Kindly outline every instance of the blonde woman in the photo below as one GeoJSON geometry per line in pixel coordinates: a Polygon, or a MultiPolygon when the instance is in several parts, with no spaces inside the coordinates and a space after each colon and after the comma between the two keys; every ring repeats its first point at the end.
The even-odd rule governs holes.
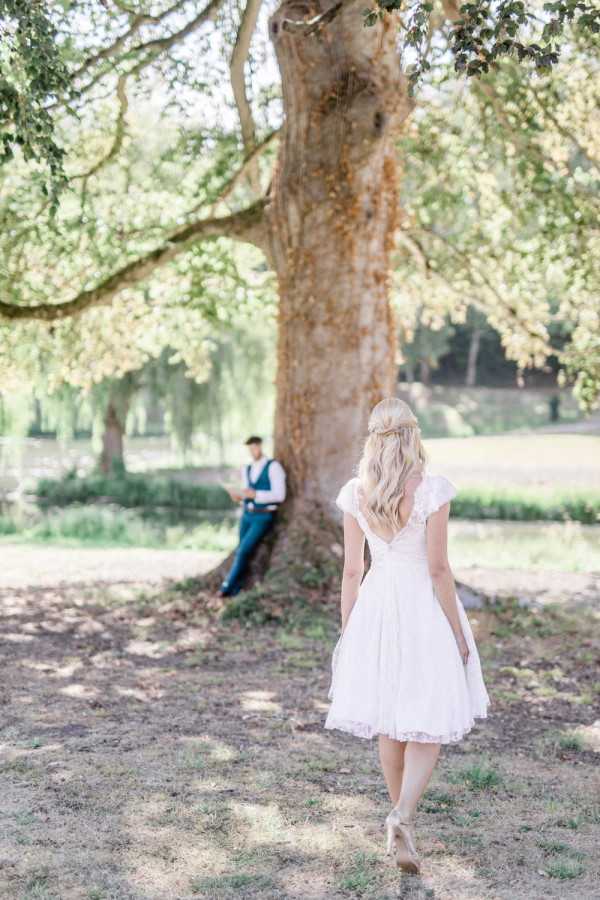
{"type": "Polygon", "coordinates": [[[387,852],[403,870],[420,872],[420,860],[415,845],[413,819],[419,801],[432,775],[442,744],[458,741],[473,727],[475,718],[486,718],[489,700],[471,627],[457,592],[447,556],[447,530],[450,502],[457,490],[445,476],[429,474],[417,420],[408,406],[398,398],[384,399],[373,408],[357,477],[351,478],[341,489],[335,502],[344,512],[344,562],[341,597],[341,633],[332,655],[332,677],[327,699],[332,700],[324,726],[368,739],[378,736],[379,757],[393,807],[386,819],[387,852]],[[363,582],[365,538],[370,548],[371,565],[363,582]]]}

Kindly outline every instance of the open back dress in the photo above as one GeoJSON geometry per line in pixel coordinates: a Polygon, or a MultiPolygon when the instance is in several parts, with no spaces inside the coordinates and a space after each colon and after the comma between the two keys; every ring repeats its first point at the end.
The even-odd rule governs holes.
{"type": "Polygon", "coordinates": [[[467,664],[463,663],[452,629],[436,595],[429,571],[426,548],[426,527],[428,517],[457,494],[454,485],[444,476],[425,473],[414,494],[413,508],[405,526],[388,542],[373,532],[359,506],[359,479],[353,477],[342,487],[335,501],[339,508],[355,517],[367,540],[372,563],[359,588],[358,596],[332,654],[331,679],[328,696],[331,703],[324,725],[325,729],[337,729],[368,740],[381,733],[395,740],[446,743],[459,741],[473,727],[476,718],[486,718],[490,701],[483,679],[479,655],[468,618],[458,594],[457,605],[464,636],[470,651],[467,664]]]}

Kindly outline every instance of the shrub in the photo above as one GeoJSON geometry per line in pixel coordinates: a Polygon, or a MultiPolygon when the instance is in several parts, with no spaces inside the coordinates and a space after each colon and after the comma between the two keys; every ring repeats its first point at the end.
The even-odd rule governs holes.
{"type": "Polygon", "coordinates": [[[78,478],[75,473],[71,472],[60,479],[42,479],[37,483],[36,493],[39,500],[45,504],[62,506],[74,503],[86,503],[101,500],[112,502],[124,507],[155,507],[159,506],[207,510],[227,510],[235,507],[225,490],[219,485],[211,484],[197,485],[173,479],[142,474],[114,473],[109,475],[93,474],[78,478]]]}
{"type": "Polygon", "coordinates": [[[600,495],[574,493],[549,495],[537,495],[526,489],[521,491],[492,489],[465,488],[452,500],[451,513],[453,517],[461,519],[488,519],[518,521],[575,521],[585,524],[600,524],[600,495]]]}

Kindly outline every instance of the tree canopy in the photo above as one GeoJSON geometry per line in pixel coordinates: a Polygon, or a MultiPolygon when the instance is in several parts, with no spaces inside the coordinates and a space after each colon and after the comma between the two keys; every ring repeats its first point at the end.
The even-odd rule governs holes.
{"type": "MultiPolygon", "coordinates": [[[[281,119],[280,85],[265,25],[269,8],[259,2],[101,2],[65,3],[0,4],[3,39],[1,89],[5,160],[0,170],[3,267],[0,272],[1,368],[3,377],[44,360],[55,382],[84,384],[137,368],[167,345],[176,348],[192,371],[206,364],[207,323],[274,301],[274,287],[263,223],[281,119]]],[[[589,3],[476,2],[458,7],[446,2],[380,4],[376,9],[397,24],[404,69],[416,87],[413,114],[397,141],[403,168],[400,222],[394,260],[394,301],[405,326],[417,312],[434,323],[448,312],[459,322],[471,304],[482,311],[501,335],[508,355],[522,366],[542,364],[550,353],[560,352],[567,378],[576,380],[582,402],[591,406],[598,396],[599,183],[600,161],[598,122],[598,9],[589,3]]],[[[338,4],[301,22],[308,40],[318,40],[338,4]]]]}

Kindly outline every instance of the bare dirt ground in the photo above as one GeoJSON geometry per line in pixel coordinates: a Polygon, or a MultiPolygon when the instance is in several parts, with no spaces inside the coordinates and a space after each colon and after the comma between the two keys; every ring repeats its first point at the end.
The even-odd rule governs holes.
{"type": "Polygon", "coordinates": [[[13,544],[3,542],[0,546],[0,588],[38,587],[60,584],[76,584],[94,582],[117,583],[129,582],[156,583],[164,579],[182,579],[206,572],[221,559],[222,554],[189,550],[163,550],[139,548],[76,548],[49,545],[13,544]]]}
{"type": "Polygon", "coordinates": [[[539,900],[544,897],[589,900],[600,897],[600,721],[600,633],[597,603],[570,605],[566,591],[563,604],[528,609],[510,601],[470,613],[492,702],[490,716],[458,744],[446,746],[417,816],[417,836],[424,863],[422,877],[400,876],[384,857],[383,822],[390,805],[379,769],[376,743],[324,730],[332,648],[337,637],[337,596],[327,597],[302,615],[292,600],[286,623],[257,627],[217,619],[215,612],[181,592],[165,592],[164,586],[99,582],[1,589],[3,678],[1,683],[0,760],[3,793],[0,808],[0,897],[4,900],[170,900],[249,898],[259,900],[410,897],[446,900],[539,900]]]}

